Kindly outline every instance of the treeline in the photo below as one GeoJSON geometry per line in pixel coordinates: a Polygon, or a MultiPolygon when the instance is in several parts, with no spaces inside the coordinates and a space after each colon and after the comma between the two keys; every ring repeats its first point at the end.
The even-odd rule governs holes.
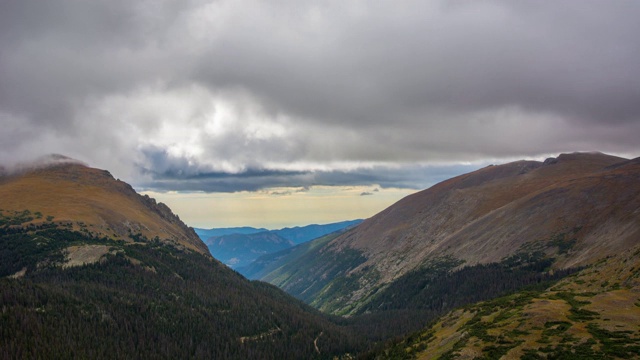
{"type": "MultiPolygon", "coordinates": [[[[379,290],[370,303],[359,310],[359,315],[348,318],[327,316],[267,283],[249,281],[216,261],[196,253],[176,248],[156,240],[140,239],[132,244],[96,237],[54,224],[45,224],[35,227],[2,226],[0,232],[0,358],[228,358],[293,359],[330,358],[348,353],[355,354],[365,352],[384,342],[418,330],[442,314],[454,308],[493,298],[528,287],[543,288],[571,271],[547,272],[551,261],[540,253],[520,254],[500,263],[471,266],[452,272],[461,263],[451,259],[441,259],[421,269],[405,275],[387,287],[379,290]],[[116,253],[106,255],[106,261],[62,270],[65,247],[81,244],[106,244],[116,253]],[[6,277],[26,268],[26,275],[18,280],[6,277]]],[[[359,254],[352,254],[357,263],[359,254]]]]}
{"type": "Polygon", "coordinates": [[[358,310],[358,315],[349,320],[351,327],[357,332],[366,334],[370,340],[379,342],[399,337],[420,330],[427,324],[453,309],[502,296],[523,290],[542,290],[549,287],[554,283],[579,269],[548,271],[554,259],[545,257],[541,252],[517,254],[498,263],[482,264],[465,267],[455,271],[451,271],[463,263],[451,258],[439,259],[420,269],[407,273],[385,288],[378,291],[370,302],[358,310]]]}

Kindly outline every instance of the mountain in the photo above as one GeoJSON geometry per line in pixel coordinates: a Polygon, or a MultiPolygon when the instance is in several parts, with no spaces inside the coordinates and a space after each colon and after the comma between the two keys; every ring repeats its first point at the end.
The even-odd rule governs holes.
{"type": "Polygon", "coordinates": [[[66,160],[4,172],[0,180],[0,358],[202,358],[231,359],[248,358],[274,359],[327,358],[359,351],[367,347],[365,340],[341,322],[324,315],[268,284],[249,281],[211,257],[204,243],[164,205],[139,195],[128,185],[111,177],[107,172],[66,160]]]}
{"type": "Polygon", "coordinates": [[[264,228],[244,227],[218,228],[206,229],[198,228],[194,228],[195,231],[202,240],[206,242],[209,238],[226,235],[241,234],[245,235],[269,231],[283,238],[291,241],[295,244],[299,244],[351,226],[359,224],[363,220],[353,220],[320,225],[314,224],[303,226],[290,227],[274,230],[268,230],[264,228]]]}
{"type": "Polygon", "coordinates": [[[273,230],[274,233],[292,242],[297,245],[312,240],[343,229],[357,225],[363,221],[358,219],[359,220],[352,220],[320,225],[316,224],[309,225],[289,228],[285,228],[278,230],[273,230]]]}
{"type": "Polygon", "coordinates": [[[151,239],[157,238],[165,242],[196,251],[202,254],[208,254],[208,250],[192,229],[188,227],[163,203],[157,203],[154,199],[137,194],[131,186],[121,181],[114,179],[108,171],[91,168],[70,159],[57,155],[48,160],[43,160],[31,166],[24,166],[11,174],[0,177],[0,207],[6,212],[15,214],[21,211],[29,211],[33,218],[30,223],[36,225],[47,223],[52,223],[96,237],[106,237],[110,239],[123,239],[130,242],[141,236],[151,239]]]}
{"type": "Polygon", "coordinates": [[[199,236],[201,240],[205,241],[210,238],[219,236],[237,234],[251,234],[260,232],[269,231],[264,228],[242,227],[232,227],[230,228],[214,228],[210,229],[194,228],[195,232],[199,236]]]}
{"type": "Polygon", "coordinates": [[[521,359],[582,359],[637,358],[640,353],[640,333],[637,328],[640,323],[640,245],[627,251],[608,257],[542,291],[523,291],[511,295],[472,305],[453,311],[438,319],[424,329],[369,356],[378,359],[445,359],[494,358],[521,359]]]}
{"type": "Polygon", "coordinates": [[[431,317],[450,308],[492,298],[501,293],[508,293],[528,284],[558,279],[552,275],[589,265],[604,257],[628,250],[640,242],[640,159],[629,160],[600,153],[572,153],[543,161],[521,161],[485,168],[447,180],[403,199],[349,231],[329,241],[312,244],[292,258],[269,265],[272,271],[260,277],[321,310],[339,314],[353,315],[407,309],[430,311],[431,317]]]}
{"type": "Polygon", "coordinates": [[[267,231],[250,234],[235,234],[225,235],[209,238],[206,243],[212,255],[223,263],[232,268],[242,267],[247,265],[260,256],[265,254],[274,252],[294,246],[294,243],[277,235],[277,233],[267,231]]]}
{"type": "Polygon", "coordinates": [[[305,226],[261,231],[252,227],[234,228],[227,228],[204,230],[200,230],[200,235],[216,233],[221,235],[212,236],[204,240],[213,256],[232,268],[237,270],[248,265],[262,255],[277,252],[322,236],[359,224],[363,220],[353,220],[321,225],[314,224],[305,226]]]}
{"type": "Polygon", "coordinates": [[[290,268],[298,266],[301,267],[307,266],[305,254],[311,253],[314,248],[324,245],[338,236],[343,232],[337,231],[330,234],[312,241],[305,243],[279,251],[260,256],[248,265],[243,267],[238,267],[236,270],[249,279],[263,279],[268,280],[276,278],[281,274],[277,270],[286,264],[286,268],[290,268]],[[266,276],[269,274],[268,279],[266,276]]]}

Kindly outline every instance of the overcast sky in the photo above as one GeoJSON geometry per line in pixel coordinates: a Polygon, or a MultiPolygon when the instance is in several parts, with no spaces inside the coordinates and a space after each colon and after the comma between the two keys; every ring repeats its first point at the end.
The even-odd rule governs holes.
{"type": "Polygon", "coordinates": [[[419,189],[450,176],[481,166],[523,158],[539,158],[560,152],[597,150],[632,157],[640,156],[640,1],[348,1],[314,1],[288,0],[256,1],[4,0],[0,4],[0,162],[7,164],[31,159],[47,153],[60,153],[108,170],[140,189],[218,192],[259,191],[277,187],[352,186],[419,189]]]}

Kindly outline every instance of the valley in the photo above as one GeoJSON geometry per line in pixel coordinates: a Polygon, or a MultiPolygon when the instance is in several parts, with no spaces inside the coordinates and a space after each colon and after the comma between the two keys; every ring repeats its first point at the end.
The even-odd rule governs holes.
{"type": "Polygon", "coordinates": [[[367,220],[269,231],[251,228],[219,229],[190,229],[165,205],[136,193],[131,187],[103,171],[64,159],[59,163],[0,177],[0,335],[0,358],[63,357],[118,358],[145,357],[168,358],[288,358],[441,359],[485,357],[543,359],[573,356],[592,358],[633,358],[640,348],[640,282],[640,162],[597,153],[573,153],[542,162],[522,161],[489,167],[445,181],[406,198],[367,220]],[[206,251],[221,245],[255,253],[233,271],[206,251]],[[277,244],[263,249],[258,244],[277,244]]]}
{"type": "Polygon", "coordinates": [[[320,225],[316,224],[274,230],[260,229],[251,227],[229,228],[195,229],[196,233],[208,247],[210,252],[214,257],[233,269],[242,272],[243,268],[249,265],[260,256],[277,252],[331,233],[343,231],[360,223],[363,220],[353,220],[320,225]]]}

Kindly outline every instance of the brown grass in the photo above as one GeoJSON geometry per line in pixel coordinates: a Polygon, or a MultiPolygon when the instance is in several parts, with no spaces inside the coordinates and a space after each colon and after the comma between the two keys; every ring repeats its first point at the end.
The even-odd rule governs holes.
{"type": "Polygon", "coordinates": [[[39,212],[44,215],[39,219],[35,219],[31,222],[35,224],[46,222],[49,216],[53,217],[53,222],[63,224],[70,223],[73,229],[90,233],[97,236],[105,236],[109,238],[131,241],[130,234],[141,234],[149,239],[158,238],[208,255],[206,247],[195,234],[188,233],[181,227],[160,215],[157,211],[153,211],[130,186],[114,179],[107,172],[78,165],[64,165],[34,171],[0,179],[0,206],[3,210],[18,211],[28,210],[32,213],[39,212]]]}

